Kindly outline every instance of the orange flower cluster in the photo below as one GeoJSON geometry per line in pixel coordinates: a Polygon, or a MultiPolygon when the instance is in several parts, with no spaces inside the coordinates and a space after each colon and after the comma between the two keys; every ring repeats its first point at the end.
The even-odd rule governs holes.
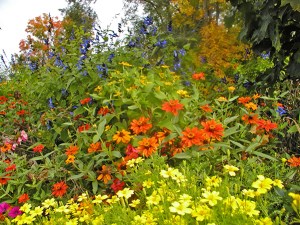
{"type": "Polygon", "coordinates": [[[67,184],[63,181],[62,181],[60,182],[59,182],[53,185],[52,190],[52,195],[56,197],[62,197],[66,192],[68,188],[67,184]]]}
{"type": "Polygon", "coordinates": [[[21,195],[18,199],[18,203],[24,203],[28,201],[29,199],[29,197],[27,193],[25,193],[21,195]]]}
{"type": "Polygon", "coordinates": [[[85,105],[89,103],[92,99],[90,97],[80,100],[81,105],[85,105]]]}
{"type": "Polygon", "coordinates": [[[95,142],[97,143],[91,143],[88,149],[88,153],[91,153],[99,151],[102,149],[101,144],[100,142],[95,142]]]}
{"type": "Polygon", "coordinates": [[[277,128],[277,124],[276,123],[272,123],[270,120],[266,120],[260,119],[257,121],[258,126],[257,129],[263,129],[268,132],[272,130],[277,128]]]}
{"type": "Polygon", "coordinates": [[[7,102],[8,100],[8,98],[4,96],[0,96],[0,104],[3,104],[7,102]]]}
{"type": "Polygon", "coordinates": [[[38,145],[33,148],[34,153],[35,152],[41,153],[45,146],[41,144],[38,145]]]}
{"type": "Polygon", "coordinates": [[[192,78],[195,80],[205,80],[205,74],[202,72],[198,73],[196,73],[192,75],[192,78]]]}
{"type": "MultiPolygon", "coordinates": [[[[9,172],[14,171],[16,170],[16,166],[15,164],[11,164],[11,162],[12,161],[8,160],[3,161],[7,164],[7,166],[5,170],[5,172],[9,172]]],[[[0,177],[0,186],[3,185],[7,184],[7,183],[10,179],[11,173],[8,173],[6,174],[2,177],[0,177]]]]}
{"type": "Polygon", "coordinates": [[[78,146],[71,145],[68,149],[67,148],[65,153],[68,157],[66,161],[67,164],[72,163],[75,161],[75,156],[73,155],[77,154],[78,150],[79,150],[78,146]]]}
{"type": "Polygon", "coordinates": [[[137,135],[143,133],[145,134],[148,130],[152,128],[152,124],[147,122],[150,120],[149,118],[141,117],[138,120],[134,119],[131,123],[130,129],[134,132],[133,133],[137,135]]]}
{"type": "Polygon", "coordinates": [[[199,107],[205,112],[209,113],[213,111],[211,107],[207,104],[199,107]]]}
{"type": "Polygon", "coordinates": [[[183,104],[180,103],[179,100],[171,100],[168,102],[164,102],[162,106],[162,110],[165,110],[163,111],[169,112],[176,116],[177,115],[178,115],[179,110],[182,110],[183,108],[183,104]]]}
{"type": "MultiPolygon", "coordinates": [[[[252,99],[251,97],[247,96],[246,97],[242,97],[238,98],[238,103],[242,104],[248,109],[250,109],[254,111],[257,109],[257,104],[256,104],[251,101],[252,99]]],[[[259,95],[254,95],[253,97],[254,101],[255,99],[259,98],[259,95]]]]}
{"type": "Polygon", "coordinates": [[[111,113],[114,111],[110,109],[106,106],[105,106],[103,107],[102,107],[98,110],[97,115],[105,116],[106,114],[111,113]]]}
{"type": "Polygon", "coordinates": [[[0,151],[4,153],[10,151],[12,148],[12,144],[8,143],[5,143],[4,145],[0,147],[0,151]]]}
{"type": "Polygon", "coordinates": [[[300,157],[293,156],[293,158],[292,156],[289,160],[288,158],[288,161],[291,167],[300,167],[300,157]]]}

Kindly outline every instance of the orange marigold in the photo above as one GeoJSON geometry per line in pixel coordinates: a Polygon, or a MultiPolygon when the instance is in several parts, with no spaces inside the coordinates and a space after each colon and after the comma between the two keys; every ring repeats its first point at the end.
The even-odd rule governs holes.
{"type": "Polygon", "coordinates": [[[300,167],[300,157],[296,157],[294,156],[289,159],[288,160],[289,163],[291,167],[300,167]]]}
{"type": "Polygon", "coordinates": [[[29,197],[27,193],[25,193],[21,195],[18,199],[18,203],[24,203],[28,201],[29,199],[29,197]]]}
{"type": "Polygon", "coordinates": [[[62,197],[66,192],[68,188],[67,184],[63,181],[62,181],[60,182],[59,182],[53,185],[52,190],[52,195],[56,197],[62,197]]]}
{"type": "Polygon", "coordinates": [[[242,97],[238,98],[238,103],[243,104],[245,104],[251,101],[251,97],[247,97],[249,96],[245,97],[242,97]]]}
{"type": "Polygon", "coordinates": [[[214,120],[207,120],[209,121],[201,122],[201,123],[204,128],[203,129],[204,132],[206,137],[208,138],[212,138],[217,140],[221,140],[221,138],[223,135],[223,133],[224,129],[222,124],[218,123],[214,120]]]}
{"type": "Polygon", "coordinates": [[[150,137],[152,138],[144,138],[140,141],[138,142],[139,146],[137,147],[137,151],[142,155],[146,157],[148,157],[152,155],[157,149],[158,145],[159,145],[156,138],[154,137],[150,137]]]}
{"type": "Polygon", "coordinates": [[[177,115],[179,110],[182,110],[183,108],[183,104],[180,103],[179,100],[171,100],[168,102],[164,102],[162,106],[162,110],[167,111],[165,112],[170,112],[174,115],[177,115]]]}
{"type": "Polygon", "coordinates": [[[150,118],[140,117],[138,120],[134,119],[131,123],[130,129],[135,133],[133,134],[138,134],[136,135],[143,133],[145,134],[148,130],[152,128],[152,124],[147,122],[151,119],[150,118]]]}
{"type": "Polygon", "coordinates": [[[182,142],[182,146],[185,147],[190,147],[194,145],[201,145],[203,140],[204,140],[203,132],[199,129],[196,127],[191,128],[187,127],[182,133],[184,135],[180,137],[182,142]]]}
{"type": "Polygon", "coordinates": [[[130,132],[123,129],[121,131],[117,131],[117,133],[113,136],[113,140],[117,142],[118,145],[121,142],[126,144],[127,142],[128,144],[131,139],[130,132]]]}
{"type": "Polygon", "coordinates": [[[68,149],[66,149],[66,155],[69,155],[67,156],[71,155],[75,155],[78,151],[79,150],[78,146],[71,145],[71,147],[70,145],[68,149]]]}
{"type": "Polygon", "coordinates": [[[97,177],[97,180],[103,180],[104,183],[107,184],[109,180],[113,179],[112,178],[111,174],[111,170],[110,167],[105,166],[107,165],[102,165],[102,169],[99,173],[101,174],[97,177]]]}
{"type": "Polygon", "coordinates": [[[65,162],[67,163],[65,164],[69,164],[74,162],[75,160],[75,156],[73,155],[68,155],[68,156],[65,162]]]}

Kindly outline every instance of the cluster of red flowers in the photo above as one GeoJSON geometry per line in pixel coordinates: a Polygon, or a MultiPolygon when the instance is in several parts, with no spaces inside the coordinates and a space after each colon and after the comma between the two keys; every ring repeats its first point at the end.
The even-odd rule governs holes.
{"type": "Polygon", "coordinates": [[[33,151],[36,152],[41,153],[45,147],[43,144],[40,144],[38,145],[34,147],[33,146],[33,151]]]}
{"type": "Polygon", "coordinates": [[[98,110],[97,115],[105,116],[106,114],[114,112],[113,111],[113,110],[108,108],[108,106],[104,106],[102,107],[98,110]]]}
{"type": "Polygon", "coordinates": [[[256,131],[262,130],[268,132],[277,128],[277,124],[272,122],[269,120],[259,119],[257,114],[246,114],[242,116],[242,119],[245,123],[246,124],[252,125],[256,127],[256,131]]]}
{"type": "Polygon", "coordinates": [[[6,174],[4,176],[0,177],[0,186],[3,185],[8,184],[6,183],[10,180],[11,172],[16,171],[16,164],[12,164],[10,160],[6,160],[3,162],[7,164],[7,167],[5,169],[6,174]]]}
{"type": "Polygon", "coordinates": [[[78,127],[78,131],[81,132],[89,130],[91,126],[90,124],[86,124],[82,125],[78,127]]]}
{"type": "Polygon", "coordinates": [[[192,75],[192,79],[197,80],[205,80],[205,74],[202,72],[198,73],[196,73],[192,75]]]}

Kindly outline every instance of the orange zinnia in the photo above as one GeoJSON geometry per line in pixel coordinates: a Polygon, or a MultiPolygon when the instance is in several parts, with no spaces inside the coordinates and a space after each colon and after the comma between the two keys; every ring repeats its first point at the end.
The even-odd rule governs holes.
{"type": "Polygon", "coordinates": [[[98,110],[97,115],[105,116],[107,114],[112,112],[112,110],[110,110],[107,106],[103,106],[105,107],[102,107],[98,110]]]}
{"type": "Polygon", "coordinates": [[[121,131],[117,131],[117,133],[113,136],[113,140],[117,142],[118,145],[121,142],[127,144],[125,143],[129,143],[130,139],[131,139],[130,132],[123,129],[121,131]]]}
{"type": "Polygon", "coordinates": [[[182,146],[185,147],[190,147],[194,145],[200,145],[204,139],[203,137],[203,133],[197,127],[191,128],[187,127],[182,133],[184,135],[180,137],[182,142],[182,146]]]}
{"type": "Polygon", "coordinates": [[[165,112],[170,112],[174,115],[177,115],[179,110],[183,109],[183,104],[180,103],[179,100],[171,100],[168,102],[164,102],[162,106],[162,110],[167,111],[165,112]]]}
{"type": "Polygon", "coordinates": [[[290,166],[295,167],[299,167],[300,165],[300,157],[295,157],[295,156],[291,158],[287,161],[290,163],[290,166]]]}
{"type": "Polygon", "coordinates": [[[11,175],[9,174],[7,174],[6,177],[0,177],[0,186],[3,185],[7,184],[8,180],[10,180],[9,176],[11,175]]]}
{"type": "Polygon", "coordinates": [[[152,128],[152,124],[147,122],[150,120],[149,118],[141,117],[138,120],[134,119],[131,123],[130,129],[135,133],[133,134],[138,134],[136,135],[143,133],[145,134],[148,130],[152,128]]]}
{"type": "Polygon", "coordinates": [[[88,149],[88,153],[91,153],[101,150],[102,146],[101,148],[101,143],[99,142],[95,142],[97,143],[91,143],[88,149]]]}
{"type": "Polygon", "coordinates": [[[247,97],[249,96],[245,97],[242,97],[238,98],[238,103],[245,104],[251,101],[251,97],[247,97]]]}
{"type": "Polygon", "coordinates": [[[70,145],[68,149],[66,149],[66,155],[70,156],[68,155],[74,155],[78,152],[79,148],[76,146],[71,145],[71,147],[70,145]]]}
{"type": "Polygon", "coordinates": [[[205,74],[202,72],[198,73],[197,75],[197,73],[193,74],[192,77],[194,80],[205,80],[205,74]]]}
{"type": "Polygon", "coordinates": [[[213,111],[211,107],[207,104],[199,107],[205,112],[208,112],[209,113],[213,111]]]}
{"type": "Polygon", "coordinates": [[[269,120],[265,120],[261,119],[257,121],[258,127],[258,129],[263,129],[267,131],[268,133],[271,129],[272,130],[277,128],[277,124],[275,123],[273,123],[269,120]]]}
{"type": "Polygon", "coordinates": [[[202,126],[204,127],[203,131],[204,131],[207,138],[212,138],[217,140],[221,140],[221,138],[223,135],[223,133],[224,129],[222,124],[218,123],[217,124],[215,120],[208,120],[210,121],[201,122],[202,126]]]}
{"type": "Polygon", "coordinates": [[[53,185],[52,190],[52,195],[56,197],[62,197],[66,192],[68,187],[64,181],[60,181],[62,182],[59,182],[53,185]]]}
{"type": "Polygon", "coordinates": [[[86,125],[79,126],[78,129],[79,132],[82,132],[90,129],[91,125],[90,127],[90,124],[84,124],[86,125]]]}
{"type": "Polygon", "coordinates": [[[258,115],[256,114],[252,114],[248,115],[246,114],[242,116],[242,120],[247,124],[252,124],[250,125],[254,124],[257,124],[258,120],[258,115]]]}
{"type": "Polygon", "coordinates": [[[137,147],[137,151],[142,155],[146,157],[148,157],[152,155],[156,150],[159,144],[158,143],[156,138],[154,137],[150,137],[152,138],[144,138],[140,141],[138,142],[139,146],[137,147]]]}
{"type": "Polygon", "coordinates": [[[90,97],[80,100],[81,105],[84,105],[89,103],[92,99],[90,97]]]}
{"type": "Polygon", "coordinates": [[[102,165],[102,171],[101,169],[100,174],[97,178],[97,180],[103,180],[104,183],[107,184],[109,180],[113,179],[112,178],[111,174],[111,170],[110,167],[105,166],[107,165],[102,165]]]}
{"type": "Polygon", "coordinates": [[[28,201],[29,199],[29,197],[27,193],[25,193],[21,195],[18,199],[18,203],[24,203],[28,201]]]}
{"type": "Polygon", "coordinates": [[[12,144],[8,143],[5,143],[3,147],[2,145],[0,148],[1,152],[5,152],[4,153],[12,149],[12,144]]]}

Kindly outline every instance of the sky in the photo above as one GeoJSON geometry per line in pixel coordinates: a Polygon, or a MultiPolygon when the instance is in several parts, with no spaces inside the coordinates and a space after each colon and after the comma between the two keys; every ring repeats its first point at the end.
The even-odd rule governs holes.
{"type": "MultiPolygon", "coordinates": [[[[65,0],[0,0],[0,55],[3,54],[3,49],[9,59],[11,54],[19,52],[19,43],[21,39],[25,39],[27,35],[25,31],[27,24],[29,20],[41,15],[44,13],[49,13],[53,16],[57,16],[61,19],[61,14],[58,9],[67,7],[67,4],[65,0]]],[[[123,0],[97,0],[97,2],[92,5],[94,9],[98,15],[99,21],[101,28],[105,28],[109,26],[115,29],[122,16],[123,0]]]]}

